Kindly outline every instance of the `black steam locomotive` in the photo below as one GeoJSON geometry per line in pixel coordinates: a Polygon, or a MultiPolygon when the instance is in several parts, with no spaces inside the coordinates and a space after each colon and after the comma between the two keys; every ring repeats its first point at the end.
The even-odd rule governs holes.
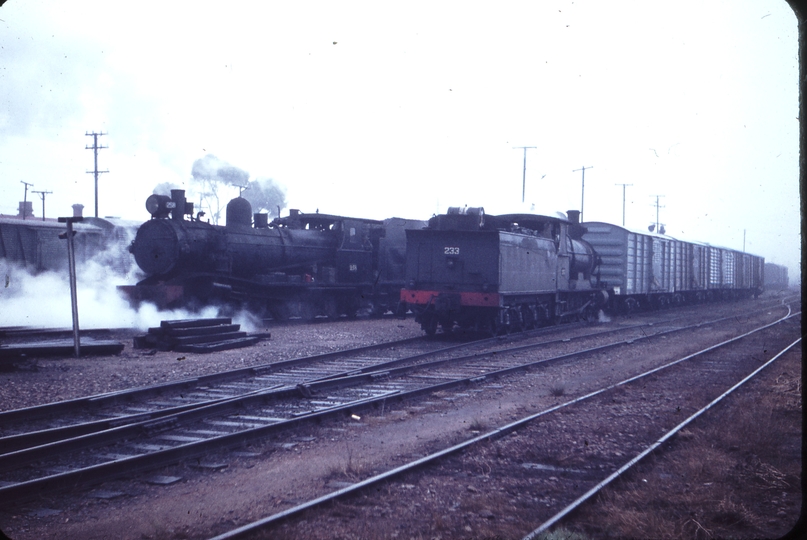
{"type": "Polygon", "coordinates": [[[608,293],[600,284],[596,274],[597,256],[589,244],[582,240],[583,227],[564,218],[526,214],[486,215],[482,208],[455,208],[446,214],[433,217],[425,230],[407,231],[407,287],[401,291],[401,300],[411,308],[427,334],[434,334],[439,326],[446,332],[456,325],[466,329],[492,333],[522,329],[579,316],[593,316],[608,301],[608,293]]]}
{"type": "Polygon", "coordinates": [[[292,210],[289,216],[269,221],[266,214],[253,214],[250,203],[239,196],[227,204],[225,226],[217,226],[193,217],[193,204],[185,201],[184,190],[173,190],[171,196],[151,195],[145,205],[153,218],[140,227],[130,249],[138,265],[148,277],[134,286],[124,287],[124,292],[135,302],[150,301],[162,308],[181,306],[193,307],[214,304],[236,305],[277,318],[354,315],[362,308],[379,314],[397,307],[403,278],[407,229],[424,227],[424,222],[394,218],[380,221],[314,213],[308,214],[292,210]]]}
{"type": "Polygon", "coordinates": [[[426,229],[407,231],[406,287],[399,298],[414,312],[426,334],[434,334],[439,326],[446,332],[456,326],[493,333],[523,329],[570,319],[596,316],[600,309],[621,312],[642,308],[657,308],[672,304],[736,298],[760,294],[763,288],[764,258],[734,250],[678,240],[664,235],[633,231],[614,225],[596,222],[579,223],[579,211],[553,217],[527,214],[486,215],[481,208],[450,208],[447,214],[433,217],[426,229]]]}

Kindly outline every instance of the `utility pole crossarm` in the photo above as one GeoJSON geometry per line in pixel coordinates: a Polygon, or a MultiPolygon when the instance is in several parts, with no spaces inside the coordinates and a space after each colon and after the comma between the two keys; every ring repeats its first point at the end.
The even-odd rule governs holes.
{"type": "Polygon", "coordinates": [[[526,170],[526,155],[528,149],[535,149],[538,147],[521,146],[517,146],[512,149],[523,149],[523,155],[524,153],[523,162],[522,189],[522,203],[525,202],[526,170]]]}
{"type": "Polygon", "coordinates": [[[23,220],[25,220],[27,215],[27,192],[29,187],[33,187],[34,183],[29,183],[21,180],[20,182],[24,184],[25,188],[23,205],[22,212],[21,211],[23,220]]]}
{"type": "Polygon", "coordinates": [[[47,194],[51,194],[54,192],[50,191],[38,191],[32,190],[32,193],[36,193],[39,194],[42,201],[42,221],[45,221],[45,198],[47,194]]]}
{"type": "Polygon", "coordinates": [[[665,195],[651,195],[651,197],[655,197],[655,203],[654,205],[656,209],[656,215],[655,230],[660,233],[659,210],[664,207],[659,204],[659,199],[665,195]]]}

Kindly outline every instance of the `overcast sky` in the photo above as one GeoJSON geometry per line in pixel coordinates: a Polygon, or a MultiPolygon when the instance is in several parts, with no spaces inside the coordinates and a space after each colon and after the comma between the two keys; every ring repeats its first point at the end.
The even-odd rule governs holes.
{"type": "MultiPolygon", "coordinates": [[[[656,218],[655,195],[662,195],[659,219],[670,235],[740,249],[746,233],[746,250],[790,267],[792,280],[798,276],[799,247],[797,23],[787,3],[779,0],[440,2],[141,2],[9,0],[0,9],[0,213],[15,214],[27,181],[46,192],[46,216],[70,215],[72,203],[84,203],[86,216],[93,213],[92,139],[87,131],[102,131],[100,157],[99,213],[142,221],[148,218],[143,204],[156,185],[167,181],[188,189],[193,162],[209,153],[248,172],[251,179],[270,178],[286,189],[289,208],[380,219],[393,216],[422,219],[455,205],[482,206],[491,214],[521,210],[523,151],[514,146],[535,146],[527,152],[526,201],[540,212],[581,208],[581,167],[586,166],[584,219],[622,223],[622,183],[627,184],[627,227],[645,230],[656,218]]],[[[41,200],[29,192],[36,216],[41,218],[41,200]]],[[[239,194],[230,187],[225,198],[239,194]]]]}

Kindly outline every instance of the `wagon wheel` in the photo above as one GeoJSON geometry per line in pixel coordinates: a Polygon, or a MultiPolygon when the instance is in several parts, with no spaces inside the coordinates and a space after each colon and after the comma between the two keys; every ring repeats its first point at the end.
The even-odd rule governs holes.
{"type": "Polygon", "coordinates": [[[581,319],[585,322],[597,322],[599,319],[598,314],[598,310],[594,305],[589,305],[583,309],[581,315],[581,319]]]}
{"type": "Polygon", "coordinates": [[[493,317],[493,322],[495,331],[494,335],[502,336],[510,334],[511,330],[510,320],[508,311],[505,311],[496,316],[493,317]]]}
{"type": "Polygon", "coordinates": [[[403,319],[407,318],[406,317],[407,311],[408,310],[407,306],[405,302],[399,302],[396,307],[394,311],[396,318],[403,319]]]}
{"type": "Polygon", "coordinates": [[[348,298],[345,298],[339,307],[342,312],[346,314],[347,318],[351,320],[356,319],[358,310],[358,303],[356,299],[348,298]]]}
{"type": "Polygon", "coordinates": [[[484,335],[495,336],[498,334],[498,330],[495,318],[493,315],[487,315],[482,318],[478,323],[478,329],[480,333],[484,335]]]}
{"type": "Polygon", "coordinates": [[[302,320],[307,321],[313,321],[316,317],[317,313],[313,305],[309,302],[301,302],[300,307],[300,316],[302,320]]]}
{"type": "Polygon", "coordinates": [[[339,319],[340,315],[336,300],[335,298],[326,298],[323,303],[323,311],[327,318],[333,320],[339,319]]]}
{"type": "Polygon", "coordinates": [[[438,321],[437,317],[432,315],[424,316],[424,317],[421,323],[422,328],[428,336],[434,336],[436,332],[438,325],[438,321]]]}
{"type": "Polygon", "coordinates": [[[637,311],[639,307],[639,304],[636,299],[632,298],[627,298],[624,303],[624,309],[627,314],[629,314],[637,311]]]}
{"type": "Polygon", "coordinates": [[[513,332],[518,332],[522,331],[522,322],[518,308],[508,308],[506,315],[507,316],[506,323],[506,328],[508,333],[513,332]]]}
{"type": "Polygon", "coordinates": [[[274,303],[268,307],[269,312],[274,320],[279,322],[288,320],[290,314],[288,306],[282,302],[274,303]]]}
{"type": "Polygon", "coordinates": [[[532,309],[528,305],[523,305],[521,309],[521,313],[523,324],[525,330],[530,330],[536,327],[536,318],[532,309]]]}

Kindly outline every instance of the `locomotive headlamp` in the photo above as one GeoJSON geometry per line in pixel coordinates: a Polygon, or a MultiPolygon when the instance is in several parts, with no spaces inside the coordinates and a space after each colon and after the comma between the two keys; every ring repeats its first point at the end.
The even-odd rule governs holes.
{"type": "Polygon", "coordinates": [[[146,199],[146,210],[155,218],[164,218],[168,216],[170,212],[175,206],[175,204],[170,197],[162,195],[153,194],[146,199]]]}

